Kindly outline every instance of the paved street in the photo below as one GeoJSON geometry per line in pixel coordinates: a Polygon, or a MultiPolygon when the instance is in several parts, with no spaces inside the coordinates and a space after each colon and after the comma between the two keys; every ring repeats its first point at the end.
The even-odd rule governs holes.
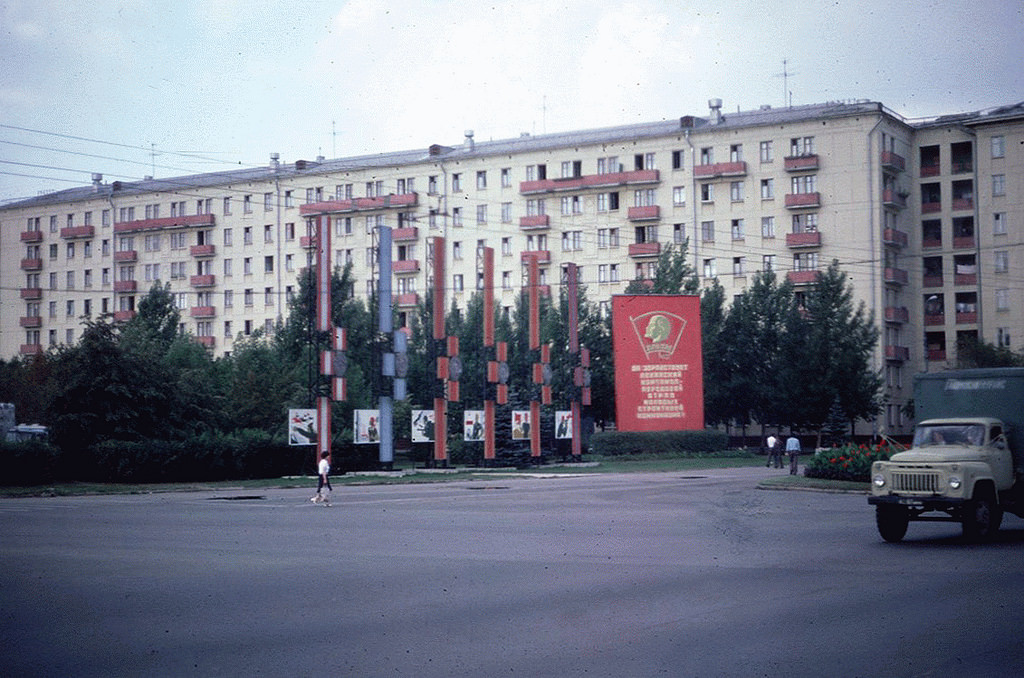
{"type": "Polygon", "coordinates": [[[0,676],[556,676],[1005,676],[1018,674],[1024,659],[1024,520],[1008,515],[998,541],[983,545],[964,545],[954,524],[912,524],[904,544],[883,544],[864,496],[754,489],[759,479],[778,472],[754,468],[699,472],[526,479],[512,475],[434,485],[338,487],[331,509],[312,505],[305,490],[235,491],[99,497],[0,500],[0,676]]]}

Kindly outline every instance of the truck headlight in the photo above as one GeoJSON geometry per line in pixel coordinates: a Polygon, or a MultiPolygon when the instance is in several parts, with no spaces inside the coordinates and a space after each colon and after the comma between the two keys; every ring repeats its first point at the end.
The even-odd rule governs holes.
{"type": "Polygon", "coordinates": [[[948,480],[948,484],[951,489],[956,490],[960,489],[962,483],[961,479],[957,476],[950,476],[948,480]]]}
{"type": "Polygon", "coordinates": [[[884,475],[879,473],[874,475],[872,481],[875,487],[880,488],[884,487],[886,483],[884,475]]]}

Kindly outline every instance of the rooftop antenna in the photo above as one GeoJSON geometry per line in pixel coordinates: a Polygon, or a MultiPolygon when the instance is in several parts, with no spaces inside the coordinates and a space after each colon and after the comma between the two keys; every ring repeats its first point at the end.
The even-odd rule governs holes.
{"type": "Polygon", "coordinates": [[[784,106],[792,106],[792,93],[788,87],[788,78],[797,74],[788,70],[788,58],[783,60],[783,72],[774,75],[774,77],[782,77],[784,81],[784,106]]]}

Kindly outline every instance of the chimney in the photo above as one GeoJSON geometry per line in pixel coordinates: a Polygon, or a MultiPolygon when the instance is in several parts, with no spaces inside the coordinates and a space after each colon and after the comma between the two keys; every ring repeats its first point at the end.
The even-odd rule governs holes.
{"type": "Polygon", "coordinates": [[[98,192],[101,186],[103,177],[102,173],[92,173],[91,177],[92,179],[92,186],[94,192],[98,192]]]}
{"type": "Polygon", "coordinates": [[[279,169],[280,159],[280,154],[276,152],[272,152],[270,155],[270,167],[275,170],[279,169]]]}
{"type": "Polygon", "coordinates": [[[467,150],[472,151],[475,149],[474,136],[474,130],[466,130],[464,134],[465,134],[464,148],[467,150]]]}
{"type": "Polygon", "coordinates": [[[710,109],[710,123],[716,125],[722,122],[723,118],[721,113],[722,101],[720,98],[713,98],[708,100],[708,105],[710,109]]]}

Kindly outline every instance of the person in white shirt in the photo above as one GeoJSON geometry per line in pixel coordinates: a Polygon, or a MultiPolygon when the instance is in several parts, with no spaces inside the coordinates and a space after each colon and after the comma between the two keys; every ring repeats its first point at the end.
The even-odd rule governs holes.
{"type": "Polygon", "coordinates": [[[318,467],[318,485],[316,495],[310,499],[315,503],[322,503],[326,506],[330,506],[330,501],[329,494],[324,493],[325,486],[328,493],[333,490],[329,478],[330,467],[329,456],[329,451],[322,452],[318,467]]]}

